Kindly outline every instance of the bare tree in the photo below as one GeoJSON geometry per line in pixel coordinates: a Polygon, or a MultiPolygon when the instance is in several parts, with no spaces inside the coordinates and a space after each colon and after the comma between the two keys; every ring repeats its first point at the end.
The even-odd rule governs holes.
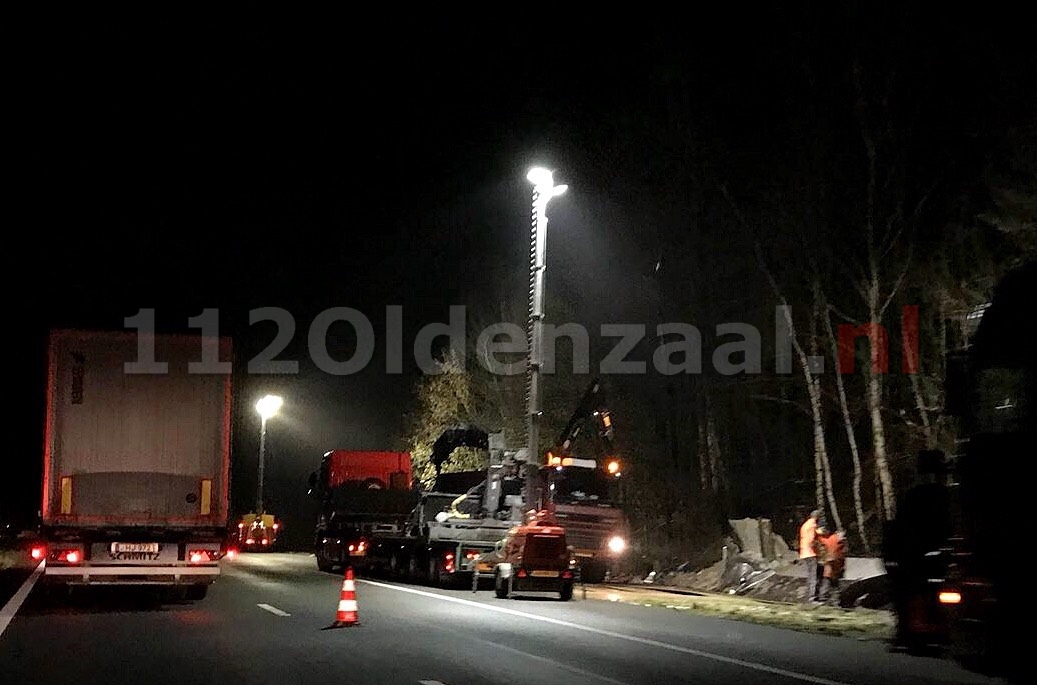
{"type": "Polygon", "coordinates": [[[813,426],[815,481],[815,505],[823,511],[826,497],[835,518],[839,517],[830,478],[830,468],[825,433],[820,379],[815,376],[815,372],[806,353],[798,339],[790,307],[764,260],[759,244],[755,248],[758,263],[781,306],[792,342],[807,389],[813,426]]]}

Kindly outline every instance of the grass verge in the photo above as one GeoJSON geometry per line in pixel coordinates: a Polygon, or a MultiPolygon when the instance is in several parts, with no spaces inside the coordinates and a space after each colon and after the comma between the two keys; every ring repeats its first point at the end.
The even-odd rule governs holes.
{"type": "Polygon", "coordinates": [[[608,586],[588,587],[587,599],[599,599],[680,611],[691,611],[698,614],[743,621],[800,631],[869,640],[888,640],[891,636],[896,621],[890,612],[863,608],[845,609],[823,605],[800,604],[764,601],[740,596],[714,594],[684,595],[644,589],[608,586]]]}

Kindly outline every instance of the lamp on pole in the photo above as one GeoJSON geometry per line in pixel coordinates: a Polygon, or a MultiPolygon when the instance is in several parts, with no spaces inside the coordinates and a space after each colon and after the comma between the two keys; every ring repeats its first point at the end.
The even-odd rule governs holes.
{"type": "Polygon", "coordinates": [[[266,430],[267,420],[276,414],[283,403],[283,399],[276,395],[266,395],[256,403],[256,409],[261,418],[261,429],[259,453],[258,475],[256,509],[256,514],[260,516],[264,515],[263,500],[264,472],[265,458],[266,430]]]}
{"type": "Polygon", "coordinates": [[[527,178],[533,185],[531,223],[529,315],[527,334],[528,366],[527,396],[528,438],[524,502],[527,509],[534,507],[534,482],[539,466],[539,421],[541,413],[540,396],[540,372],[543,360],[542,354],[547,233],[547,222],[546,210],[549,200],[565,192],[568,185],[554,185],[552,171],[537,166],[528,172],[527,178]]]}

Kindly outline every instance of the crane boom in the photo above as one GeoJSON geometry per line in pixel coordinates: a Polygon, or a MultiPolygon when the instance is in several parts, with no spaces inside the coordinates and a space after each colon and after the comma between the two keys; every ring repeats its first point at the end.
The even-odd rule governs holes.
{"type": "Polygon", "coordinates": [[[610,455],[613,450],[613,433],[612,418],[606,403],[605,392],[599,379],[595,378],[589,385],[582,398],[559,437],[556,444],[563,454],[570,454],[573,443],[581,433],[588,420],[593,419],[596,433],[610,455]]]}

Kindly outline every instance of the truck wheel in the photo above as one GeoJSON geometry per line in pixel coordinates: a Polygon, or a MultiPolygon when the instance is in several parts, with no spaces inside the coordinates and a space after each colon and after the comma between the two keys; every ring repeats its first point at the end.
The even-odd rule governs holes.
{"type": "Polygon", "coordinates": [[[561,601],[568,601],[572,599],[573,595],[573,591],[574,587],[572,583],[563,584],[559,593],[561,601]]]}
{"type": "Polygon", "coordinates": [[[510,579],[507,581],[501,578],[499,573],[495,575],[495,596],[500,599],[507,599],[510,595],[510,579]]]}
{"type": "Polygon", "coordinates": [[[322,572],[332,572],[334,569],[334,565],[332,561],[328,559],[322,550],[318,550],[315,554],[318,568],[322,572]]]}

